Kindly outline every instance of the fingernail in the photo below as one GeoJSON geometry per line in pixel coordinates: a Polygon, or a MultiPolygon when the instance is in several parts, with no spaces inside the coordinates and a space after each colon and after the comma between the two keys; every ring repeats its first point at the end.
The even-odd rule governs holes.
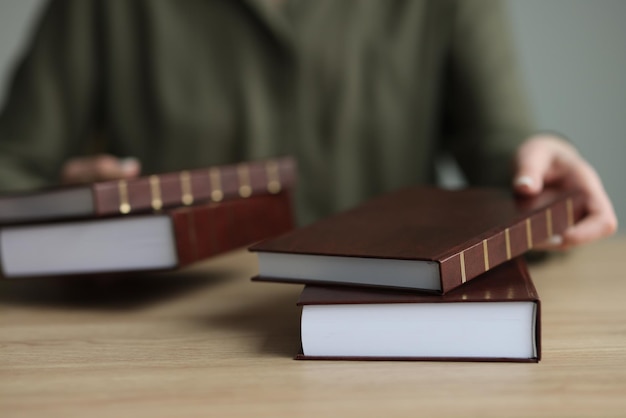
{"type": "Polygon", "coordinates": [[[532,187],[534,182],[532,178],[528,176],[518,176],[514,181],[514,185],[517,187],[525,186],[530,188],[532,187]]]}
{"type": "Polygon", "coordinates": [[[136,158],[132,157],[126,157],[128,158],[121,159],[120,162],[121,169],[126,173],[132,173],[136,172],[139,166],[139,162],[136,158]]]}
{"type": "Polygon", "coordinates": [[[547,241],[548,244],[552,246],[559,246],[563,244],[563,239],[561,235],[552,235],[547,241]]]}

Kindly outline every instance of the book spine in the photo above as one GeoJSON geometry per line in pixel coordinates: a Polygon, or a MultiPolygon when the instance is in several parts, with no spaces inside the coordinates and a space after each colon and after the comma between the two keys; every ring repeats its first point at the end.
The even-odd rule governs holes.
{"type": "Polygon", "coordinates": [[[93,189],[95,213],[100,216],[111,215],[122,215],[179,206],[186,206],[205,201],[219,202],[236,198],[247,198],[254,195],[269,194],[276,194],[286,189],[291,189],[295,182],[296,174],[295,161],[289,157],[213,167],[209,168],[146,176],[129,180],[109,181],[94,184],[93,189]]]}
{"type": "Polygon", "coordinates": [[[206,204],[189,208],[179,209],[172,211],[172,216],[177,245],[179,267],[251,244],[257,241],[275,236],[288,231],[293,228],[293,217],[289,192],[282,192],[275,195],[264,195],[254,196],[248,199],[239,199],[217,203],[206,204]]]}
{"type": "Polygon", "coordinates": [[[494,267],[533,249],[535,245],[543,243],[553,236],[561,234],[566,229],[583,217],[583,199],[579,193],[564,200],[556,202],[543,210],[539,211],[491,236],[440,261],[440,270],[442,293],[449,291],[471,280],[494,267]]]}

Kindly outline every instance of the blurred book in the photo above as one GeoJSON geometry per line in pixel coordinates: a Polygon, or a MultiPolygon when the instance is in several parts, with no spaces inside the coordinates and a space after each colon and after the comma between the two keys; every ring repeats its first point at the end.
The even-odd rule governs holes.
{"type": "Polygon", "coordinates": [[[289,190],[284,190],[278,193],[254,195],[245,199],[235,199],[164,210],[153,213],[60,222],[5,226],[0,228],[0,264],[4,278],[14,278],[40,276],[59,276],[173,269],[286,232],[293,227],[293,217],[289,190]]]}
{"type": "Polygon", "coordinates": [[[218,202],[238,198],[247,198],[254,195],[273,194],[293,188],[296,178],[296,164],[293,158],[287,157],[247,162],[144,176],[132,179],[96,182],[83,185],[54,187],[25,192],[0,195],[0,224],[28,223],[81,218],[125,215],[148,212],[206,202],[218,202]]]}

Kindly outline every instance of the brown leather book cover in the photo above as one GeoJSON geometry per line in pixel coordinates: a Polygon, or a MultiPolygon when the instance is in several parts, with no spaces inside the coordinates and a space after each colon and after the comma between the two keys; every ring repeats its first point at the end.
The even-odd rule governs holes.
{"type": "Polygon", "coordinates": [[[213,203],[174,209],[169,212],[172,218],[176,237],[179,267],[271,237],[279,235],[292,229],[294,225],[290,194],[286,191],[273,195],[262,195],[254,196],[248,199],[236,199],[219,203],[213,203]]]}
{"type": "MultiPolygon", "coordinates": [[[[359,206],[279,237],[261,242],[249,249],[259,253],[260,260],[264,253],[291,255],[328,256],[339,259],[374,259],[423,261],[437,264],[440,289],[420,289],[445,293],[471,280],[498,265],[524,253],[553,235],[561,233],[583,215],[581,193],[547,190],[535,198],[517,198],[510,190],[490,188],[470,188],[458,190],[447,190],[429,187],[412,187],[375,198],[359,206]]],[[[294,277],[266,275],[262,270],[255,280],[311,283],[315,277],[294,277]]],[[[326,283],[338,284],[388,286],[387,277],[382,276],[374,283],[344,282],[339,275],[326,283]]],[[[412,288],[411,284],[401,287],[412,288]]]]}
{"type": "Polygon", "coordinates": [[[205,168],[142,176],[134,179],[105,181],[83,185],[55,187],[21,193],[7,194],[0,196],[0,224],[10,224],[49,221],[59,219],[113,216],[141,213],[181,206],[187,206],[204,202],[220,202],[237,198],[247,198],[254,195],[273,194],[292,189],[296,181],[297,167],[294,158],[287,156],[277,158],[210,167],[205,168]]]}
{"type": "Polygon", "coordinates": [[[235,199],[124,217],[115,217],[37,224],[3,226],[0,230],[0,276],[10,278],[114,274],[141,271],[172,270],[292,230],[294,223],[290,191],[284,190],[276,194],[263,194],[244,199],[235,199]]]}
{"type": "MultiPolygon", "coordinates": [[[[536,362],[541,359],[541,322],[540,299],[528,272],[525,260],[519,257],[499,266],[482,275],[467,285],[455,289],[444,295],[429,294],[385,289],[354,288],[342,286],[320,286],[306,285],[298,301],[299,306],[316,305],[368,305],[391,304],[469,304],[481,302],[506,304],[512,302],[531,302],[535,304],[534,324],[527,330],[534,333],[535,356],[526,358],[482,357],[467,358],[463,357],[387,357],[383,356],[375,358],[348,356],[312,356],[301,353],[297,355],[296,359],[341,359],[396,360],[457,360],[480,361],[511,361],[536,362]]],[[[396,318],[395,322],[402,322],[403,318],[396,318]]],[[[428,339],[429,335],[423,335],[423,339],[428,339]]],[[[437,317],[428,319],[436,322],[437,317]]],[[[486,320],[485,327],[490,327],[486,320]]],[[[462,310],[456,313],[462,315],[462,310]]],[[[458,344],[464,343],[459,339],[458,344]]]]}

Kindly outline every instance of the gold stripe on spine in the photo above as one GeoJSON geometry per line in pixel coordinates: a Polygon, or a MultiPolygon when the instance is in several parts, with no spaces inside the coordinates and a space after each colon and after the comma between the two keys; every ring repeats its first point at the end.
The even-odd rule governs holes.
{"type": "Polygon", "coordinates": [[[156,175],[151,175],[149,179],[151,191],[151,205],[154,210],[160,210],[163,205],[161,197],[160,182],[160,178],[156,175]]]}
{"type": "Polygon", "coordinates": [[[192,192],[190,177],[189,171],[183,171],[180,173],[181,195],[181,200],[184,205],[191,205],[194,200],[192,192]]]}
{"type": "Polygon", "coordinates": [[[131,207],[128,199],[128,195],[127,184],[125,180],[120,180],[118,183],[118,187],[119,199],[120,203],[119,208],[120,213],[127,214],[131,211],[131,207]]]}
{"type": "Polygon", "coordinates": [[[509,287],[507,290],[507,299],[513,299],[515,296],[515,291],[513,287],[509,287]]]}
{"type": "Polygon", "coordinates": [[[507,260],[510,260],[511,258],[511,254],[510,235],[509,228],[506,228],[505,231],[505,238],[506,252],[507,260]]]}
{"type": "Polygon", "coordinates": [[[485,238],[482,243],[483,243],[484,262],[485,270],[485,271],[489,270],[490,267],[489,262],[489,256],[487,240],[485,238]]]}
{"type": "Polygon", "coordinates": [[[549,239],[553,234],[552,219],[552,213],[550,208],[549,207],[546,211],[546,221],[547,235],[549,239]]]}
{"type": "Polygon", "coordinates": [[[244,164],[242,164],[237,167],[237,171],[239,180],[239,195],[243,198],[247,198],[252,194],[252,190],[250,184],[250,177],[248,167],[244,164]]]}
{"type": "Polygon", "coordinates": [[[527,245],[528,249],[532,249],[533,246],[532,233],[531,219],[527,217],[526,222],[526,229],[527,241],[527,245]]]}
{"type": "Polygon", "coordinates": [[[280,181],[279,177],[278,164],[274,161],[268,161],[266,164],[266,172],[268,181],[267,185],[267,189],[270,193],[275,194],[279,193],[282,187],[280,181]]]}
{"type": "Polygon", "coordinates": [[[223,193],[221,189],[221,176],[220,172],[218,168],[210,168],[209,171],[209,175],[211,186],[211,199],[215,202],[220,202],[223,198],[223,193]]]}
{"type": "Polygon", "coordinates": [[[465,264],[464,251],[460,252],[460,259],[461,277],[462,283],[465,283],[466,281],[466,275],[465,264]]]}
{"type": "Polygon", "coordinates": [[[567,220],[568,226],[570,226],[574,225],[574,221],[573,204],[572,198],[568,198],[566,202],[567,216],[567,220]]]}

